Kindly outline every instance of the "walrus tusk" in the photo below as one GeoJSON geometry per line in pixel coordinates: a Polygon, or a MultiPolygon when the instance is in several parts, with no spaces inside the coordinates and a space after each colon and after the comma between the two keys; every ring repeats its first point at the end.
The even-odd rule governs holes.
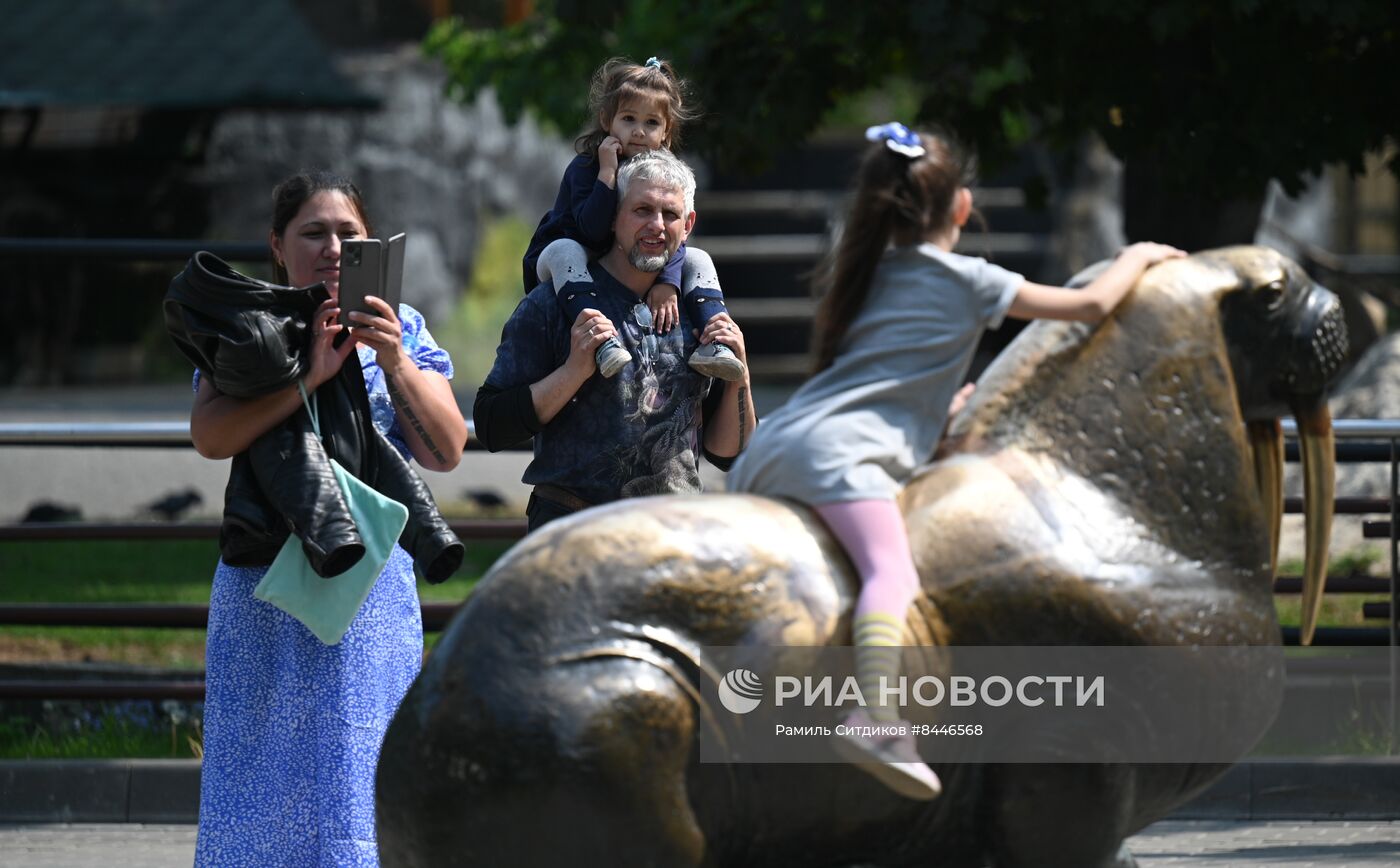
{"type": "Polygon", "coordinates": [[[1253,463],[1256,482],[1266,514],[1269,532],[1270,580],[1276,579],[1283,510],[1283,470],[1284,456],[1281,426],[1278,420],[1249,421],[1247,428],[1250,451],[1253,463]]]}
{"type": "Polygon", "coordinates": [[[1305,512],[1305,564],[1303,580],[1300,644],[1307,645],[1312,641],[1327,576],[1328,552],[1335,490],[1334,439],[1330,416],[1324,397],[1318,397],[1309,407],[1295,406],[1294,411],[1298,429],[1303,463],[1305,512]]]}

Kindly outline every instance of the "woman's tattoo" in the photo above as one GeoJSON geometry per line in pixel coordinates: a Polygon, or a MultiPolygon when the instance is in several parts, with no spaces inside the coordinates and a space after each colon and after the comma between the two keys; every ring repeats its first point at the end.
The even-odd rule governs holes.
{"type": "Polygon", "coordinates": [[[446,464],[446,458],[433,441],[415,412],[398,388],[393,377],[386,374],[385,379],[387,390],[392,400],[409,423],[431,455],[441,463],[446,464]]]}
{"type": "Polygon", "coordinates": [[[739,452],[742,453],[745,445],[747,421],[747,402],[748,388],[745,386],[741,386],[738,391],[739,436],[739,452]]]}

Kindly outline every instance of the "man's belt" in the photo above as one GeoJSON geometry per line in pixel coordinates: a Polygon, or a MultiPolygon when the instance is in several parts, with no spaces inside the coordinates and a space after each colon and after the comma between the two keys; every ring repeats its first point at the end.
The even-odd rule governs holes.
{"type": "Polygon", "coordinates": [[[535,496],[573,511],[578,511],[590,508],[594,504],[561,487],[548,484],[539,484],[534,487],[533,492],[535,496]]]}

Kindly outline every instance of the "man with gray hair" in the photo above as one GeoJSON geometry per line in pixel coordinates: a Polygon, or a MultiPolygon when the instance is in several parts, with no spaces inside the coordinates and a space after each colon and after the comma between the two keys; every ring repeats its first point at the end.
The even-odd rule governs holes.
{"type": "MultiPolygon", "coordinates": [[[[551,281],[571,319],[591,305],[596,293],[589,273],[587,243],[596,245],[595,254],[611,245],[611,223],[622,191],[635,178],[683,188],[687,211],[693,210],[694,177],[688,166],[664,149],[637,155],[623,163],[616,176],[616,188],[588,174],[587,195],[582,203],[573,203],[561,214],[566,190],[572,198],[580,193],[575,184],[561,185],[560,201],[542,220],[523,262],[527,279],[526,294],[541,281],[551,281]],[[583,227],[586,220],[594,235],[590,237],[583,227]],[[607,225],[598,214],[606,212],[607,225]]],[[[705,251],[682,244],[660,268],[646,301],[655,318],[659,334],[669,332],[677,320],[677,292],[694,327],[702,329],[719,313],[728,313],[713,262],[705,251]]],[[[746,366],[720,341],[701,345],[687,362],[702,375],[736,381],[748,375],[746,366]]],[[[617,338],[604,341],[595,352],[596,366],[603,377],[612,377],[634,359],[617,338]]]]}
{"type": "Polygon", "coordinates": [[[617,178],[619,201],[609,250],[587,266],[595,304],[570,320],[550,283],[542,283],[528,294],[505,325],[494,365],[477,395],[473,413],[477,438],[493,452],[535,436],[534,456],[522,479],[535,487],[526,510],[530,530],[580,509],[624,497],[700,491],[699,456],[725,470],[743,448],[756,423],[747,374],[718,388],[685,363],[696,346],[720,342],[746,363],[743,335],[727,313],[717,314],[697,333],[682,310],[680,326],[663,335],[655,333],[644,295],[694,227],[694,174],[670,152],[656,150],[627,159],[617,178]],[[631,353],[632,361],[613,378],[597,376],[596,349],[614,336],[631,353]]]}

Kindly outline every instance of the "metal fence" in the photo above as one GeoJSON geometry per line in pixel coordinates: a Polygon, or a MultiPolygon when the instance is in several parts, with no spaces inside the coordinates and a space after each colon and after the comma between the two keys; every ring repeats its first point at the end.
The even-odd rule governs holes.
{"type": "MultiPolygon", "coordinates": [[[[1330,593],[1390,594],[1388,604],[1367,604],[1367,616],[1388,620],[1387,627],[1322,627],[1315,632],[1315,645],[1400,645],[1400,604],[1397,557],[1397,510],[1400,505],[1400,420],[1337,420],[1334,424],[1339,462],[1387,462],[1390,472],[1389,494],[1384,497],[1339,497],[1336,503],[1337,513],[1383,517],[1364,522],[1365,537],[1388,539],[1389,577],[1337,577],[1328,583],[1330,593]]],[[[0,625],[107,627],[203,628],[207,623],[208,605],[170,604],[0,604],[0,625]]],[[[79,447],[177,447],[190,445],[188,424],[180,423],[90,423],[40,424],[12,423],[0,425],[0,445],[79,447]]],[[[161,540],[217,538],[217,522],[171,523],[80,523],[0,524],[0,541],[161,540]]],[[[0,680],[0,699],[78,699],[172,697],[197,699],[202,696],[203,680],[191,678],[181,680],[93,681],[0,680]]],[[[465,539],[517,539],[525,533],[523,519],[468,519],[451,521],[454,530],[465,539]]],[[[422,605],[425,630],[442,630],[457,604],[431,603],[422,605]]],[[[1302,583],[1298,577],[1277,578],[1275,593],[1297,594],[1302,583]]],[[[1296,429],[1285,422],[1289,458],[1296,461],[1296,429]]],[[[1285,502],[1286,512],[1301,512],[1301,499],[1291,498],[1285,502]]],[[[1298,644],[1297,628],[1284,630],[1285,644],[1298,644]]]]}

